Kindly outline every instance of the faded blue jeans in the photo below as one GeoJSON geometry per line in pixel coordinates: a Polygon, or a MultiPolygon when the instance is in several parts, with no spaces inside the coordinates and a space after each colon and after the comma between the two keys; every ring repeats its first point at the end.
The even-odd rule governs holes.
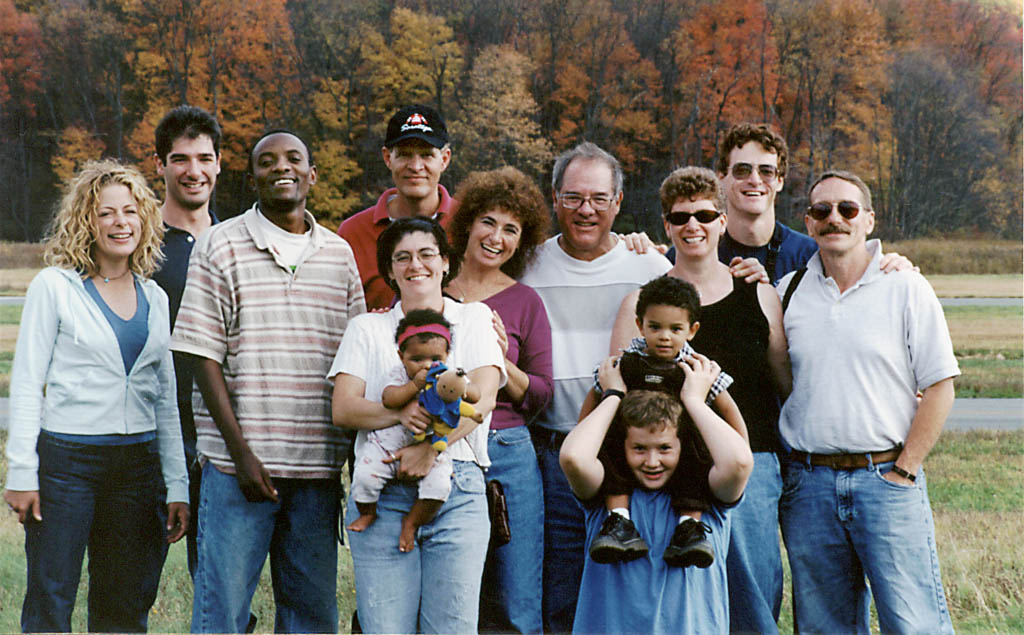
{"type": "Polygon", "coordinates": [[[89,556],[88,630],[107,632],[146,632],[148,613],[155,600],[167,548],[165,540],[166,498],[156,440],[128,445],[94,445],[59,439],[43,431],[37,445],[39,460],[39,488],[42,522],[29,519],[26,523],[27,588],[20,625],[25,632],[69,631],[86,548],[89,556]]]}
{"type": "Polygon", "coordinates": [[[730,610],[730,632],[776,633],[783,592],[783,575],[779,537],[778,508],[782,485],[778,456],[773,452],[755,452],[754,467],[740,503],[730,511],[731,531],[727,564],[730,610]]]}
{"type": "Polygon", "coordinates": [[[531,436],[525,425],[490,432],[488,436],[488,454],[492,463],[486,475],[487,480],[497,480],[502,483],[508,507],[511,541],[504,546],[488,549],[481,594],[479,627],[481,631],[539,633],[542,629],[542,568],[544,552],[544,516],[542,480],[531,436]]]}
{"type": "Polygon", "coordinates": [[[869,582],[883,633],[953,633],[941,579],[932,517],[923,470],[918,472],[916,484],[910,486],[889,482],[882,477],[892,469],[892,461],[855,470],[840,470],[788,460],[785,467],[783,495],[779,514],[793,576],[795,628],[804,633],[869,633],[869,582]]]}
{"type": "MultiPolygon", "coordinates": [[[[399,552],[398,545],[402,519],[417,499],[417,484],[394,481],[384,487],[377,504],[377,520],[364,531],[348,533],[354,567],[358,617],[364,633],[476,633],[481,579],[490,533],[483,472],[477,463],[457,460],[453,462],[452,492],[433,520],[418,528],[415,548],[409,553],[399,552]]],[[[354,500],[349,497],[347,516],[353,519],[358,515],[354,500]]]]}
{"type": "Polygon", "coordinates": [[[192,632],[244,633],[250,618],[250,603],[269,553],[276,611],[274,632],[336,633],[338,625],[336,590],[338,514],[340,510],[340,482],[336,479],[273,479],[279,498],[278,502],[249,502],[244,497],[233,474],[222,473],[208,462],[202,473],[198,538],[198,560],[194,583],[192,632]]]}

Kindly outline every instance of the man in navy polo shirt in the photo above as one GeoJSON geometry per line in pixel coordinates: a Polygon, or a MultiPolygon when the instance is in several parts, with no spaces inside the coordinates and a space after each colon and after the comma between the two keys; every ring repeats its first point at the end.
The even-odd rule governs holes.
{"type": "MultiPolygon", "coordinates": [[[[158,174],[163,177],[166,191],[165,200],[161,209],[165,232],[163,247],[165,259],[153,278],[168,295],[172,331],[176,319],[186,281],[189,260],[196,237],[218,220],[209,208],[220,167],[220,152],[221,128],[213,115],[198,107],[183,105],[167,112],[155,131],[155,161],[158,174]]],[[[177,397],[189,476],[192,521],[187,534],[188,563],[190,574],[194,574],[196,562],[196,533],[198,522],[199,481],[201,472],[197,466],[196,434],[191,401],[194,369],[188,356],[174,352],[173,356],[177,386],[177,397]]]]}

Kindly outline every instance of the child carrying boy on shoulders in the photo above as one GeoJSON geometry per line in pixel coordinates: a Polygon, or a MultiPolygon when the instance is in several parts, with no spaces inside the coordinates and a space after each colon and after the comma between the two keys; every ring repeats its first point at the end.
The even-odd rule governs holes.
{"type": "MultiPolygon", "coordinates": [[[[690,283],[675,277],[663,276],[654,279],[641,287],[636,304],[636,322],[641,336],[634,339],[619,359],[618,368],[628,390],[656,390],[678,399],[684,378],[682,364],[695,352],[688,342],[695,336],[699,328],[700,301],[698,292],[690,283]]],[[[680,468],[669,491],[678,520],[671,543],[662,558],[671,566],[707,568],[714,562],[714,548],[708,537],[711,528],[701,521],[702,513],[710,509],[712,498],[707,485],[707,476],[711,458],[699,432],[690,424],[683,422],[678,430],[681,447],[680,468]]],[[[621,439],[605,439],[599,458],[606,464],[607,476],[603,491],[609,514],[596,539],[590,544],[589,553],[594,561],[604,564],[631,560],[648,555],[648,546],[630,518],[630,495],[635,483],[620,458],[621,439]]],[[[742,416],[727,390],[734,380],[722,371],[714,380],[707,394],[706,403],[713,408],[746,440],[747,435],[742,416]]],[[[581,419],[600,401],[604,393],[596,370],[594,387],[582,406],[581,419]]]]}
{"type": "Polygon", "coordinates": [[[660,557],[669,547],[678,524],[669,493],[678,470],[686,468],[681,461],[679,426],[693,424],[706,448],[711,462],[704,481],[712,502],[703,519],[713,530],[712,537],[723,554],[728,544],[728,508],[739,501],[754,463],[747,441],[704,402],[721,368],[700,354],[693,354],[682,366],[685,376],[679,399],[654,391],[628,391],[615,357],[603,361],[597,373],[605,395],[568,435],[560,451],[560,464],[575,495],[583,502],[588,544],[592,543],[609,512],[602,503],[609,468],[599,455],[606,437],[622,440],[616,447],[608,447],[627,467],[633,486],[630,503],[634,525],[649,544],[651,556],[604,567],[589,560],[585,563],[573,632],[720,632],[728,629],[728,604],[725,560],[721,558],[706,570],[671,567],[660,557]]]}

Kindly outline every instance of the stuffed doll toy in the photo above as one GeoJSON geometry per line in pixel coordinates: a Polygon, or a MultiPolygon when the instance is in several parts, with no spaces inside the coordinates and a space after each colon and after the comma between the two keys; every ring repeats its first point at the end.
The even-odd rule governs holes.
{"type": "MultiPolygon", "coordinates": [[[[449,369],[443,362],[435,362],[428,371],[425,388],[418,394],[418,402],[432,416],[433,423],[429,431],[431,444],[439,453],[448,448],[448,435],[458,426],[460,417],[465,416],[479,422],[483,422],[483,415],[477,412],[471,404],[477,402],[480,397],[479,389],[470,383],[464,369],[449,369]]],[[[418,442],[426,439],[426,433],[413,435],[418,442]]]]}

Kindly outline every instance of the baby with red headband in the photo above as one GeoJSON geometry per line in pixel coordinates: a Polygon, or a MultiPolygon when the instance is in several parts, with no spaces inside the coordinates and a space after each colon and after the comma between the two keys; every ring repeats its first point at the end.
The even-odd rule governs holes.
{"type": "MultiPolygon", "coordinates": [[[[396,409],[403,407],[425,387],[430,367],[436,362],[445,363],[451,347],[451,324],[438,312],[427,309],[410,310],[399,323],[395,333],[401,363],[391,371],[381,399],[385,406],[396,409]]],[[[387,481],[396,478],[398,465],[393,452],[415,442],[411,433],[400,424],[372,431],[357,460],[352,478],[352,496],[361,515],[347,526],[350,531],[362,532],[376,520],[376,506],[380,493],[387,481]]],[[[431,520],[448,497],[451,489],[452,462],[446,451],[437,456],[430,472],[418,482],[418,498],[403,521],[399,542],[399,551],[410,552],[415,545],[415,533],[419,526],[431,520]]]]}

